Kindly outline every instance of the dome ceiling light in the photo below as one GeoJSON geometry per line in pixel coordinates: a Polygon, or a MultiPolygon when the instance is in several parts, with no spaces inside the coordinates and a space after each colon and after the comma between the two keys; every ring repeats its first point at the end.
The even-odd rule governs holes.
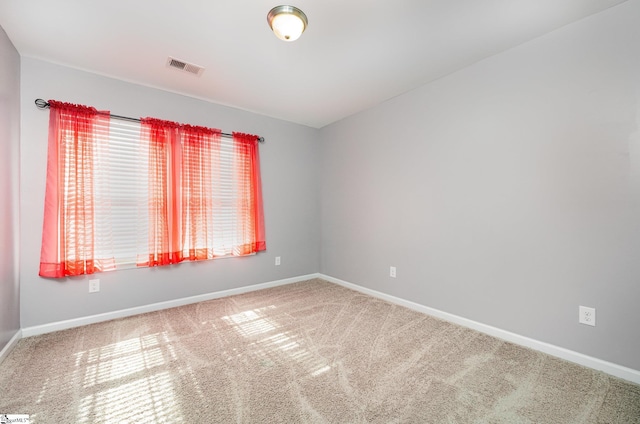
{"type": "Polygon", "coordinates": [[[299,38],[306,28],[308,24],[308,20],[305,14],[299,9],[293,6],[285,5],[281,5],[275,7],[268,12],[267,19],[269,24],[275,35],[282,40],[289,42],[294,41],[299,38]]]}

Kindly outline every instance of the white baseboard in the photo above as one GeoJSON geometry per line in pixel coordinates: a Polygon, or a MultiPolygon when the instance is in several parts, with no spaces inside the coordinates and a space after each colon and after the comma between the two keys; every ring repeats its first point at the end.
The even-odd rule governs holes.
{"type": "Polygon", "coordinates": [[[601,371],[619,378],[640,384],[640,371],[609,362],[504,330],[390,295],[370,289],[323,274],[316,273],[269,282],[162,302],[111,312],[24,328],[16,334],[0,353],[0,363],[15,345],[20,338],[33,336],[76,327],[149,312],[176,307],[199,302],[294,283],[315,278],[319,278],[408,308],[441,319],[487,334],[509,342],[530,348],[577,364],[601,371]]]}
{"type": "Polygon", "coordinates": [[[22,331],[18,330],[5,346],[0,352],[0,364],[4,360],[22,337],[22,331]]]}
{"type": "Polygon", "coordinates": [[[635,383],[640,385],[640,371],[609,362],[560,347],[533,339],[514,333],[429,307],[367,288],[319,273],[319,278],[390,302],[444,320],[481,332],[512,343],[523,346],[584,366],[601,371],[613,376],[635,383]]]}
{"type": "Polygon", "coordinates": [[[22,328],[22,337],[28,337],[72,328],[105,321],[171,308],[185,305],[244,293],[303,281],[319,277],[318,273],[278,280],[264,283],[188,297],[131,308],[105,313],[50,323],[42,325],[22,328]]]}

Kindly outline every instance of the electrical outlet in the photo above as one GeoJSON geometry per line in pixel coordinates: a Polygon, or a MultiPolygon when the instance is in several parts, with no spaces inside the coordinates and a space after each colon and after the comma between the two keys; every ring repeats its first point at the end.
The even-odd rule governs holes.
{"type": "Polygon", "coordinates": [[[281,258],[280,256],[276,256],[275,259],[275,265],[278,266],[281,264],[281,258]]]}
{"type": "Polygon", "coordinates": [[[90,293],[99,292],[100,290],[100,280],[98,279],[91,279],[93,280],[89,280],[89,291],[90,293]]]}
{"type": "Polygon", "coordinates": [[[592,326],[596,326],[596,312],[595,308],[587,307],[583,306],[579,306],[579,323],[592,326]]]}
{"type": "Polygon", "coordinates": [[[390,269],[390,277],[395,278],[396,278],[396,268],[395,266],[391,266],[390,269]]]}

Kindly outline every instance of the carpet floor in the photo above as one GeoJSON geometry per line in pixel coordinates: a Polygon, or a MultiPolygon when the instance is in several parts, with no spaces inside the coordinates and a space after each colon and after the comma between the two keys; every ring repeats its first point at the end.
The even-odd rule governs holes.
{"type": "Polygon", "coordinates": [[[30,414],[30,423],[506,423],[562,424],[567,423],[640,423],[640,386],[470,330],[321,280],[312,280],[22,339],[0,365],[0,414],[30,414]]]}

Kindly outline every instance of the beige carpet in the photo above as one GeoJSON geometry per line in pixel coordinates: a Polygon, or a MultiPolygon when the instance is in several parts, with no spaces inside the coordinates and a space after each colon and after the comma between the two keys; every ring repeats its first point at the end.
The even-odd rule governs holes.
{"type": "Polygon", "coordinates": [[[0,366],[0,413],[30,414],[32,423],[494,423],[640,423],[640,386],[469,330],[323,281],[314,280],[39,336],[21,340],[0,366]]]}

